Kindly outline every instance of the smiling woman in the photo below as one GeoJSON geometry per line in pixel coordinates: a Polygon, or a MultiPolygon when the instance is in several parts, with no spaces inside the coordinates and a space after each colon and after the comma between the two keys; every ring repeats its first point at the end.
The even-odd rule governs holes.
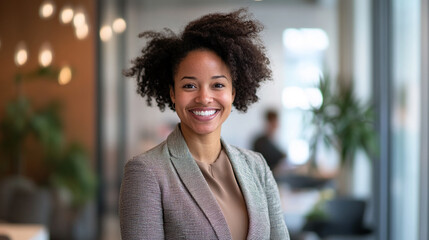
{"type": "Polygon", "coordinates": [[[221,139],[221,127],[228,117],[233,105],[238,111],[246,112],[249,105],[258,100],[256,92],[261,82],[270,79],[269,61],[260,42],[258,34],[263,28],[256,20],[250,18],[246,10],[242,9],[228,14],[217,13],[204,16],[188,24],[181,35],[176,35],[168,30],[164,33],[152,32],[145,32],[140,35],[149,39],[140,57],[136,58],[126,75],[137,78],[138,91],[150,104],[155,97],[159,109],[163,111],[167,105],[178,114],[180,122],[166,140],[154,148],[130,160],[126,163],[120,196],[120,218],[122,239],[289,239],[289,234],[284,222],[277,186],[272,174],[263,157],[257,153],[229,145],[221,139]]]}
{"type": "MultiPolygon", "coordinates": [[[[229,69],[226,65],[214,52],[207,50],[194,50],[187,55],[179,65],[177,72],[174,77],[174,86],[170,91],[171,98],[175,106],[175,109],[181,121],[181,129],[185,139],[187,139],[203,135],[211,136],[215,139],[220,139],[221,126],[230,114],[235,95],[235,91],[232,86],[232,81],[229,69]]],[[[207,159],[208,163],[213,163],[215,159],[207,159]]]]}

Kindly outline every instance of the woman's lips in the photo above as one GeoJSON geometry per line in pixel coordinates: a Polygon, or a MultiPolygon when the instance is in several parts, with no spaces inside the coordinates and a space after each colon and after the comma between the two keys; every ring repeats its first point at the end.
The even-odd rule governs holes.
{"type": "Polygon", "coordinates": [[[210,108],[209,109],[205,108],[206,109],[192,109],[188,111],[192,114],[192,116],[198,120],[202,121],[206,121],[210,120],[214,118],[218,115],[219,111],[218,109],[210,108]]]}
{"type": "Polygon", "coordinates": [[[208,116],[212,115],[217,111],[215,110],[205,110],[201,111],[192,111],[192,113],[196,114],[194,115],[203,116],[208,116]]]}

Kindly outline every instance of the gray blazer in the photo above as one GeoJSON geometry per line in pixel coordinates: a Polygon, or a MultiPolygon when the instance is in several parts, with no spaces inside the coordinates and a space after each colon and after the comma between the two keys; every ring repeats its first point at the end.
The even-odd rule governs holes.
{"type": "MultiPolygon", "coordinates": [[[[193,239],[197,240],[208,239],[231,239],[231,235],[226,221],[218,204],[194,159],[191,155],[178,126],[166,140],[156,147],[126,162],[120,194],[119,209],[122,240],[147,239],[193,239]]],[[[261,240],[266,239],[289,239],[289,234],[284,222],[277,185],[264,159],[260,154],[228,145],[222,141],[222,145],[230,160],[238,182],[244,196],[249,216],[249,226],[247,239],[261,240]]]]}

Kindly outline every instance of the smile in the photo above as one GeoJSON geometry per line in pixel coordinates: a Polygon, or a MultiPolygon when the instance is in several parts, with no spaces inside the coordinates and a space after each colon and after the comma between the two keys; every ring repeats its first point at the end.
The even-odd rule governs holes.
{"type": "Polygon", "coordinates": [[[206,111],[192,111],[193,114],[200,116],[210,116],[216,113],[216,110],[208,110],[206,111]]]}

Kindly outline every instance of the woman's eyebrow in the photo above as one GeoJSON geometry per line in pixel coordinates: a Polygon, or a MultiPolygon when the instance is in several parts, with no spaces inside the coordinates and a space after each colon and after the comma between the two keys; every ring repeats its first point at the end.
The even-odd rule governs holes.
{"type": "MultiPolygon", "coordinates": [[[[193,76],[183,76],[180,80],[188,79],[193,80],[197,80],[197,78],[193,76]]],[[[216,75],[211,78],[212,79],[218,79],[222,78],[229,79],[224,75],[216,75]]]]}
{"type": "Polygon", "coordinates": [[[198,78],[191,76],[185,76],[181,78],[181,80],[188,79],[195,80],[198,78]]]}
{"type": "Polygon", "coordinates": [[[216,75],[212,77],[212,79],[216,79],[223,78],[228,79],[226,76],[222,75],[216,75]]]}

